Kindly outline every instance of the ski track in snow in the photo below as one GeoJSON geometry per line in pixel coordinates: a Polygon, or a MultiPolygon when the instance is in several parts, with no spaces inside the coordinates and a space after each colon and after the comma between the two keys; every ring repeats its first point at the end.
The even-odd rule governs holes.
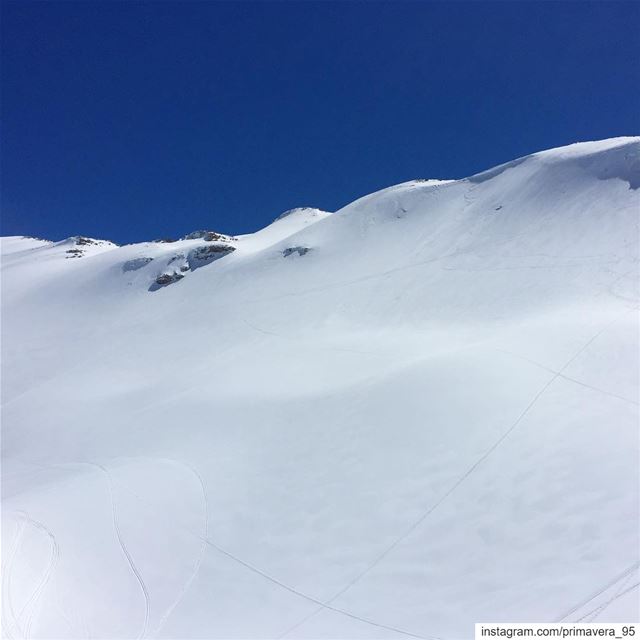
{"type": "MultiPolygon", "coordinates": [[[[19,527],[9,559],[3,573],[3,586],[6,578],[6,596],[9,606],[9,610],[12,617],[12,622],[20,636],[26,640],[31,639],[31,631],[35,616],[38,610],[38,604],[50,580],[59,557],[59,548],[56,538],[48,528],[41,522],[33,518],[27,513],[23,511],[14,512],[24,523],[19,527]],[[11,593],[11,578],[13,571],[13,564],[20,548],[26,525],[26,523],[45,534],[50,542],[51,550],[48,562],[40,579],[35,588],[26,600],[16,616],[11,593]],[[21,620],[25,613],[24,628],[21,624],[21,620]]],[[[13,638],[8,626],[3,631],[13,638]]]]}
{"type": "Polygon", "coordinates": [[[640,402],[602,389],[588,384],[553,369],[543,364],[525,356],[506,350],[496,347],[495,350],[518,359],[520,359],[551,373],[555,374],[560,378],[571,382],[588,389],[613,398],[636,406],[640,406],[640,402]]]}
{"type": "MultiPolygon", "coordinates": [[[[633,576],[631,572],[625,579],[621,581],[614,593],[610,598],[594,609],[580,617],[574,622],[580,622],[585,621],[589,623],[594,622],[600,614],[604,612],[608,607],[611,604],[617,599],[627,592],[625,588],[626,586],[633,576]]],[[[632,585],[630,589],[635,588],[636,585],[632,585]]]]}
{"type": "Polygon", "coordinates": [[[21,518],[17,522],[17,528],[13,543],[6,563],[3,563],[2,580],[2,621],[3,633],[10,638],[14,638],[9,629],[10,627],[9,622],[19,629],[16,616],[11,593],[11,578],[13,570],[13,566],[20,544],[21,540],[27,521],[21,518]],[[10,612],[12,620],[6,620],[7,610],[10,612]]]}
{"type": "MultiPolygon", "coordinates": [[[[421,640],[444,640],[438,636],[423,635],[372,620],[358,615],[349,611],[332,606],[330,602],[323,602],[283,582],[257,567],[221,547],[213,540],[194,531],[183,525],[185,531],[202,541],[203,547],[209,546],[226,557],[277,586],[315,605],[319,605],[321,609],[325,609],[371,626],[421,640]]],[[[159,624],[153,632],[155,634],[159,632],[179,603],[196,577],[203,560],[202,552],[192,574],[183,587],[176,599],[163,615],[159,624]]],[[[114,501],[111,492],[114,521],[114,526],[121,547],[145,595],[146,604],[149,605],[148,592],[119,532],[114,501]]],[[[189,470],[197,479],[200,485],[206,502],[206,490],[200,474],[191,466],[175,459],[167,458],[139,458],[137,459],[159,460],[183,466],[189,470]]],[[[72,466],[78,464],[96,467],[106,474],[109,481],[110,491],[113,480],[105,466],[96,463],[83,461],[84,462],[69,462],[60,465],[56,464],[46,465],[46,467],[72,466]]],[[[140,501],[154,507],[156,506],[143,498],[128,486],[118,482],[124,488],[140,501]]],[[[141,640],[146,635],[149,607],[147,605],[147,614],[143,631],[137,638],[141,640]]],[[[45,465],[34,465],[40,467],[45,465]]]]}
{"type": "MultiPolygon", "coordinates": [[[[596,621],[599,616],[616,600],[630,592],[634,590],[639,586],[640,586],[640,582],[637,582],[623,590],[619,590],[612,598],[596,609],[592,611],[583,618],[576,620],[576,622],[581,622],[585,618],[589,617],[588,622],[592,622],[596,621]]],[[[619,588],[622,589],[623,587],[619,588]]]]}
{"type": "MultiPolygon", "coordinates": [[[[197,481],[202,492],[204,517],[203,522],[203,534],[201,535],[187,529],[189,533],[202,541],[202,545],[191,574],[172,603],[167,608],[152,633],[154,635],[159,633],[173,612],[182,600],[199,573],[207,546],[208,534],[208,503],[205,486],[201,476],[190,464],[171,458],[120,458],[120,460],[130,459],[135,460],[158,461],[185,468],[197,481]]],[[[112,518],[118,542],[140,586],[145,598],[145,621],[142,632],[137,637],[141,640],[146,634],[150,616],[150,599],[148,590],[122,537],[117,516],[117,512],[113,490],[113,479],[106,466],[94,462],[82,461],[57,464],[41,465],[23,461],[23,463],[45,469],[50,468],[64,468],[77,465],[84,465],[97,468],[107,476],[112,513],[112,518]]],[[[3,580],[10,580],[10,570],[19,540],[17,535],[7,565],[7,569],[3,573],[3,580]]],[[[130,488],[116,481],[120,485],[139,500],[146,502],[143,498],[130,488]]],[[[80,620],[84,630],[82,635],[86,638],[90,638],[90,634],[83,619],[80,620]]],[[[69,625],[73,626],[72,622],[65,616],[60,606],[61,612],[69,625]]]]}
{"type": "MultiPolygon", "coordinates": [[[[240,558],[217,545],[214,541],[207,539],[206,543],[227,557],[289,592],[319,606],[313,615],[318,612],[326,609],[372,626],[401,634],[408,637],[417,638],[421,640],[444,640],[438,636],[426,635],[422,635],[396,627],[388,625],[365,618],[343,609],[331,605],[331,601],[323,602],[313,597],[290,586],[240,558]]],[[[290,631],[277,637],[282,638],[290,631]]]]}
{"type": "MultiPolygon", "coordinates": [[[[209,546],[233,561],[277,586],[313,604],[319,605],[323,608],[375,627],[395,632],[408,637],[417,638],[421,640],[443,640],[437,636],[421,635],[362,617],[348,611],[332,606],[294,588],[248,562],[224,549],[209,537],[201,535],[187,527],[183,527],[184,530],[202,541],[204,546],[209,546]]],[[[165,622],[188,588],[193,581],[202,562],[202,555],[196,569],[182,591],[177,600],[163,616],[165,622]]],[[[159,460],[164,460],[183,465],[195,474],[200,483],[206,500],[206,491],[200,475],[192,467],[174,459],[162,458],[155,458],[159,460]]],[[[155,506],[125,485],[121,485],[139,500],[153,507],[155,506]]]]}
{"type": "MultiPolygon", "coordinates": [[[[334,594],[324,605],[329,605],[343,595],[353,587],[372,570],[405,539],[412,533],[461,485],[470,477],[473,473],[519,425],[538,401],[557,379],[561,377],[564,371],[605,332],[631,311],[628,310],[603,326],[584,344],[574,354],[537,393],[515,421],[477,461],[462,475],[440,499],[426,511],[359,573],[339,591],[334,594]]],[[[324,607],[320,607],[281,634],[278,639],[284,638],[319,613],[324,607]]]]}
{"type": "MultiPolygon", "coordinates": [[[[619,574],[586,598],[555,619],[554,622],[562,622],[581,609],[621,581],[631,575],[640,568],[640,561],[635,561],[619,574]]],[[[638,585],[635,585],[629,589],[634,588],[638,585]]],[[[616,597],[620,597],[623,593],[616,597]]]]}
{"type": "Polygon", "coordinates": [[[85,464],[99,469],[106,477],[111,505],[112,516],[112,520],[117,539],[120,547],[134,576],[140,587],[144,600],[144,619],[141,631],[137,636],[138,640],[142,640],[145,636],[148,628],[150,613],[150,599],[148,590],[142,577],[125,543],[121,533],[118,519],[116,503],[113,488],[113,484],[111,476],[107,468],[97,463],[83,462],[85,464]]]}
{"type": "Polygon", "coordinates": [[[55,536],[48,530],[44,524],[31,518],[25,514],[31,524],[44,532],[49,538],[51,542],[51,553],[49,561],[41,581],[29,600],[23,607],[21,611],[18,615],[18,621],[29,605],[31,605],[32,609],[31,613],[25,621],[25,640],[31,639],[31,631],[35,616],[37,612],[37,606],[50,580],[59,558],[59,548],[55,536]]]}
{"type": "MultiPolygon", "coordinates": [[[[198,575],[203,562],[207,546],[206,541],[208,534],[208,519],[209,509],[207,496],[205,486],[202,478],[198,471],[190,465],[182,461],[166,458],[153,458],[152,460],[157,460],[162,461],[185,468],[196,478],[202,493],[203,505],[203,532],[201,549],[195,563],[193,571],[183,586],[175,599],[162,615],[158,624],[152,634],[157,635],[162,629],[173,612],[180,603],[186,594],[198,575]]],[[[141,500],[140,496],[136,496],[141,500]]]]}

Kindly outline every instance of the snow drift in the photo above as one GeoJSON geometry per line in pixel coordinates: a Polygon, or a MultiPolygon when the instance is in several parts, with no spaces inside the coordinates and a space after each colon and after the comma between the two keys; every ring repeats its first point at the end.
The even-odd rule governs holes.
{"type": "Polygon", "coordinates": [[[639,545],[638,492],[638,238],[640,138],[619,138],[540,152],[463,180],[409,182],[366,196],[334,213],[296,208],[255,234],[235,237],[205,230],[169,241],[122,246],[80,237],[57,243],[16,237],[2,239],[2,628],[8,638],[470,638],[477,621],[638,620],[639,545]]]}

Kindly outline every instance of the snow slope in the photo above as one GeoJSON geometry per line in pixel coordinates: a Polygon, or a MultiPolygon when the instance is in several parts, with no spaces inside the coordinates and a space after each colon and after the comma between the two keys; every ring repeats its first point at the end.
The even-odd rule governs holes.
{"type": "Polygon", "coordinates": [[[639,545],[638,492],[639,449],[638,222],[640,199],[640,138],[617,138],[537,153],[463,180],[409,182],[366,196],[334,213],[297,209],[255,234],[124,245],[2,239],[2,628],[7,638],[470,638],[478,621],[638,620],[639,545]]]}

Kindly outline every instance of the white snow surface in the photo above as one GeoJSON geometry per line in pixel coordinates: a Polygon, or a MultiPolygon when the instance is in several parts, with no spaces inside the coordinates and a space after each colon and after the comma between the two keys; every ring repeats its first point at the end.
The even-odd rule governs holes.
{"type": "Polygon", "coordinates": [[[619,138],[544,151],[462,180],[409,182],[368,195],[332,214],[312,209],[298,209],[256,233],[211,243],[202,239],[128,245],[90,244],[82,257],[66,259],[75,239],[56,243],[15,237],[2,239],[2,630],[6,638],[472,638],[475,621],[639,621],[638,415],[639,389],[638,281],[640,184],[640,138],[619,138]],[[216,244],[236,249],[200,266],[190,252],[216,244]],[[158,275],[184,273],[183,279],[150,291],[158,275]]]}

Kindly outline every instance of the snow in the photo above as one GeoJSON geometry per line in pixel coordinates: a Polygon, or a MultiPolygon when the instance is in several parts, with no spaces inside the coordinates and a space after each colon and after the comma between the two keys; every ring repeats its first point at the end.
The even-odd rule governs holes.
{"type": "Polygon", "coordinates": [[[639,138],[619,138],[540,152],[462,180],[410,181],[364,197],[333,213],[303,207],[251,235],[122,245],[2,238],[2,623],[4,636],[15,638],[471,638],[475,621],[639,620],[638,416],[639,396],[638,274],[639,138]],[[196,269],[188,268],[190,253],[215,244],[235,249],[196,269]],[[159,275],[184,273],[181,280],[150,291],[159,275]],[[83,248],[83,255],[68,260],[68,248],[83,248]]]}

